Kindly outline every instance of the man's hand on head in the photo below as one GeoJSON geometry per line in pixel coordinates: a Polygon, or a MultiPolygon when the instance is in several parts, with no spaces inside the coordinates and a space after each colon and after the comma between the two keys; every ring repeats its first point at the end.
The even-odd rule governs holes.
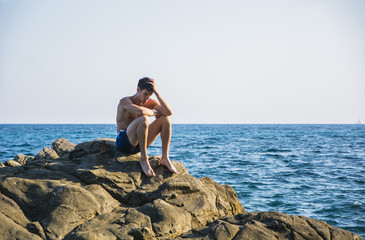
{"type": "Polygon", "coordinates": [[[161,96],[157,90],[156,84],[154,79],[150,79],[149,82],[152,86],[153,90],[153,92],[157,98],[158,102],[158,104],[160,107],[161,108],[157,109],[160,114],[155,115],[156,118],[160,117],[161,115],[168,116],[172,115],[172,112],[171,107],[161,96]]]}
{"type": "Polygon", "coordinates": [[[153,91],[154,93],[157,92],[156,84],[154,79],[150,79],[149,83],[151,83],[153,87],[153,91]]]}

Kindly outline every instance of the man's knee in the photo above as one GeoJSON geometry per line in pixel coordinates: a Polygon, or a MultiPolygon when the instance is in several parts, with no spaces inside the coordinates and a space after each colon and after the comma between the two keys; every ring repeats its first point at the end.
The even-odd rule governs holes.
{"type": "Polygon", "coordinates": [[[136,125],[139,127],[147,128],[148,124],[148,117],[145,115],[143,115],[138,117],[133,121],[136,121],[136,125]]]}
{"type": "Polygon", "coordinates": [[[165,116],[165,122],[166,122],[170,125],[171,125],[171,121],[169,116],[165,116]]]}
{"type": "Polygon", "coordinates": [[[136,119],[138,123],[138,125],[145,127],[149,126],[148,125],[148,121],[149,122],[148,116],[144,115],[140,116],[136,119]]]}
{"type": "Polygon", "coordinates": [[[169,116],[160,115],[162,116],[158,117],[162,119],[160,120],[165,124],[167,124],[171,125],[171,121],[169,116]]]}

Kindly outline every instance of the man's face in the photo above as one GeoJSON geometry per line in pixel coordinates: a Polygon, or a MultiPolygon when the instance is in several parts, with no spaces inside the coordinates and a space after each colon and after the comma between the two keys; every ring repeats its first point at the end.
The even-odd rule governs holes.
{"type": "Polygon", "coordinates": [[[140,100],[142,104],[146,103],[146,101],[150,99],[151,95],[148,90],[145,89],[141,90],[138,88],[139,92],[139,100],[140,100]]]}

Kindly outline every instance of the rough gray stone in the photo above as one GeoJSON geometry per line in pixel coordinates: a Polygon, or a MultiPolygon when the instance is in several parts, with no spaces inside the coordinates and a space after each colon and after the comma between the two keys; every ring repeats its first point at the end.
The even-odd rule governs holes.
{"type": "Polygon", "coordinates": [[[228,216],[216,221],[207,227],[202,228],[197,231],[193,230],[185,233],[175,239],[196,239],[194,240],[201,239],[254,240],[290,239],[315,240],[332,240],[336,239],[347,240],[361,240],[360,236],[342,229],[337,228],[328,224],[325,222],[300,216],[288,215],[278,212],[257,212],[255,213],[244,213],[233,216],[228,216]]]}
{"type": "Polygon", "coordinates": [[[23,154],[19,154],[14,158],[14,162],[15,161],[21,164],[22,165],[26,164],[29,161],[33,160],[35,158],[32,156],[28,156],[23,154]]]}
{"type": "Polygon", "coordinates": [[[47,147],[45,148],[37,155],[35,157],[36,161],[38,159],[45,159],[54,160],[59,158],[59,155],[52,149],[47,147]]]}
{"type": "Polygon", "coordinates": [[[75,149],[76,145],[76,144],[71,143],[64,138],[59,138],[61,139],[58,139],[52,143],[52,149],[61,157],[66,154],[69,153],[75,149]]]}
{"type": "Polygon", "coordinates": [[[9,160],[5,162],[5,166],[14,167],[18,167],[22,165],[18,162],[13,160],[9,160]]]}
{"type": "Polygon", "coordinates": [[[100,139],[75,145],[64,139],[58,139],[52,144],[52,148],[45,148],[33,159],[17,155],[19,162],[13,161],[18,167],[0,167],[0,239],[68,239],[102,240],[109,239],[263,239],[362,239],[357,235],[340,229],[318,220],[272,212],[254,213],[246,213],[232,187],[220,185],[208,177],[198,179],[190,175],[181,162],[173,162],[179,174],[173,174],[159,164],[160,157],[150,157],[150,163],[157,176],[150,178],[143,175],[139,162],[140,154],[126,156],[118,152],[113,139],[100,139]]]}

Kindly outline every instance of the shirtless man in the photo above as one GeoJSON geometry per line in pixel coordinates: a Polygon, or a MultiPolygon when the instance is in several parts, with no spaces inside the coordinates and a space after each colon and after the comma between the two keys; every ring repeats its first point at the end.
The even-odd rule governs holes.
{"type": "Polygon", "coordinates": [[[119,150],[125,153],[134,153],[141,152],[140,164],[145,175],[149,177],[155,176],[155,174],[149,163],[147,152],[147,147],[151,145],[156,139],[159,134],[161,134],[162,146],[162,157],[160,161],[160,164],[167,167],[171,173],[177,173],[176,169],[171,162],[169,158],[169,148],[171,136],[171,122],[169,116],[173,114],[170,106],[161,96],[157,90],[155,80],[150,78],[142,78],[139,81],[136,93],[132,96],[125,97],[121,99],[118,105],[116,118],[118,135],[116,140],[116,144],[119,150]],[[148,117],[153,117],[157,118],[148,126],[148,117]],[[153,93],[158,99],[154,100],[150,98],[153,93]]]}

